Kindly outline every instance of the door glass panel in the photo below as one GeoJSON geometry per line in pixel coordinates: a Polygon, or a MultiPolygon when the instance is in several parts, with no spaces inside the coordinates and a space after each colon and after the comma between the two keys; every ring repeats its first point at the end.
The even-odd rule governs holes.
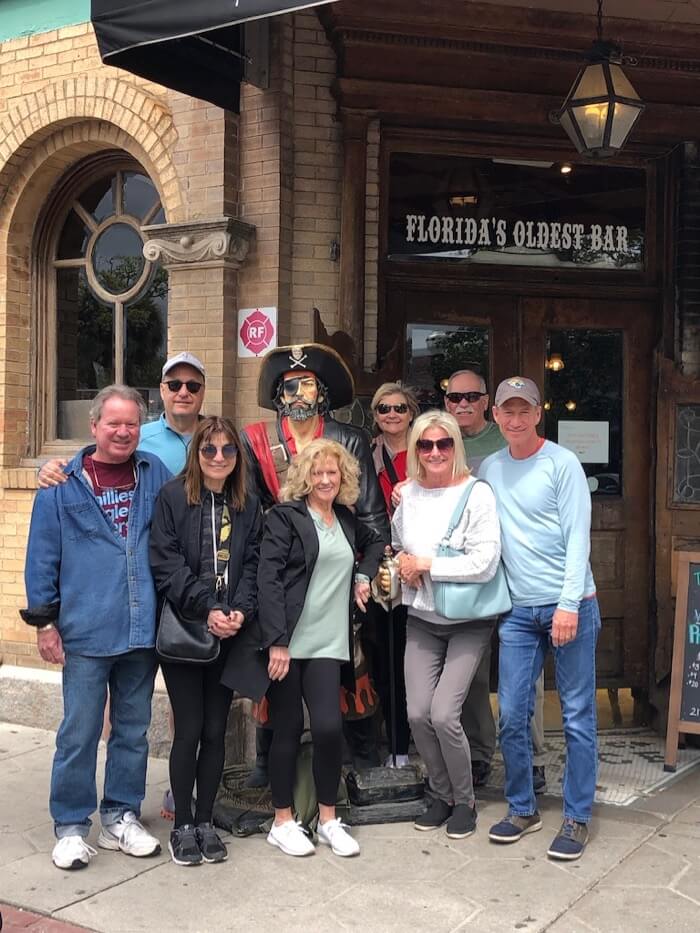
{"type": "Polygon", "coordinates": [[[457,370],[470,369],[482,375],[488,382],[489,372],[489,351],[490,335],[488,326],[449,324],[428,324],[416,323],[407,325],[406,350],[406,383],[416,390],[422,408],[442,407],[443,395],[448,377],[457,370]]]}
{"type": "Polygon", "coordinates": [[[699,505],[700,501],[700,406],[695,404],[677,406],[676,419],[675,462],[673,499],[675,503],[699,505]]]}
{"type": "Polygon", "coordinates": [[[167,339],[167,291],[168,281],[166,269],[159,266],[146,291],[125,307],[126,325],[125,358],[125,380],[128,385],[138,388],[147,403],[149,420],[159,416],[162,406],[159,388],[162,367],[166,361],[167,339]]]}
{"type": "Polygon", "coordinates": [[[577,329],[573,330],[553,330],[547,333],[547,350],[543,405],[546,437],[574,451],[582,464],[593,496],[620,496],[622,492],[623,407],[622,400],[623,372],[623,337],[621,331],[577,329]]]}

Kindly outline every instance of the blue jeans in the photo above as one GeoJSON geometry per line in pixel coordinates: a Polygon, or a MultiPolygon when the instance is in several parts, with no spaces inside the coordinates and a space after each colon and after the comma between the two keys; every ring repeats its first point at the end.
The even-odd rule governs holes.
{"type": "Polygon", "coordinates": [[[109,657],[89,657],[67,653],[63,673],[64,717],[57,734],[51,781],[50,808],[57,838],[76,834],[87,838],[91,824],[90,816],[97,807],[96,778],[97,749],[103,726],[103,715],[109,687],[111,734],[108,742],[103,799],[100,805],[100,815],[103,826],[109,826],[130,810],[139,815],[145,789],[148,748],[146,735],[151,716],[151,704],[156,668],[155,652],[151,649],[140,649],[109,657]]]}
{"type": "Polygon", "coordinates": [[[601,622],[597,599],[593,597],[581,601],[576,639],[561,647],[551,645],[551,628],[555,605],[539,607],[515,607],[503,617],[499,627],[500,652],[499,669],[499,738],[505,766],[505,794],[511,816],[530,816],[537,810],[532,778],[532,748],[530,738],[530,723],[534,708],[536,682],[542,670],[547,652],[551,649],[554,656],[556,684],[561,704],[567,755],[563,784],[564,816],[580,822],[590,822],[595,791],[597,768],[597,734],[595,664],[595,650],[601,622]]]}

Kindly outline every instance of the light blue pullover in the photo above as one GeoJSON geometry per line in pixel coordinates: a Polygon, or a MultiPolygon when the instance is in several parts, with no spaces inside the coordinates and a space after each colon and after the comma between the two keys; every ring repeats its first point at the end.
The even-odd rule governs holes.
{"type": "Polygon", "coordinates": [[[582,598],[595,594],[595,586],[589,562],[590,550],[591,500],[585,474],[576,456],[569,450],[546,440],[542,447],[530,457],[521,460],[513,458],[507,448],[489,456],[482,464],[479,475],[491,485],[495,493],[502,537],[502,556],[513,604],[526,607],[555,605],[564,610],[577,612],[582,598]]]}

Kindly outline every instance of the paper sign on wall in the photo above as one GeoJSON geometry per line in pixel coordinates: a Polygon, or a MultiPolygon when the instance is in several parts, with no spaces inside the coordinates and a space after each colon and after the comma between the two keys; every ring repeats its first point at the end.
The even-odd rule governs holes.
{"type": "Polygon", "coordinates": [[[238,357],[258,357],[277,346],[277,307],[272,307],[259,308],[239,309],[238,314],[238,357]]]}
{"type": "Polygon", "coordinates": [[[558,421],[558,443],[575,453],[581,463],[607,464],[609,460],[609,421],[558,421]]]}

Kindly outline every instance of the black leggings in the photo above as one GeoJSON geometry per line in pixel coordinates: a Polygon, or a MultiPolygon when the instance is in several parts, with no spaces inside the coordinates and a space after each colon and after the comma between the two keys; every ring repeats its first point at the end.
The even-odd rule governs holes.
{"type": "Polygon", "coordinates": [[[213,806],[224,766],[226,725],[233,692],[219,683],[225,658],[223,650],[218,660],[210,665],[181,664],[165,662],[161,665],[173,712],[174,724],[174,737],[169,760],[171,787],[175,804],[175,827],[193,822],[192,797],[196,778],[196,811],[193,823],[211,822],[213,806]]]}
{"type": "Polygon", "coordinates": [[[291,659],[288,675],[281,681],[274,681],[267,692],[273,735],[269,760],[269,770],[273,805],[277,810],[292,807],[298,749],[304,723],[302,699],[308,708],[313,746],[312,768],[318,801],[323,805],[334,806],[336,802],[342,763],[342,718],[340,706],[340,661],[322,658],[301,660],[291,659]]]}

